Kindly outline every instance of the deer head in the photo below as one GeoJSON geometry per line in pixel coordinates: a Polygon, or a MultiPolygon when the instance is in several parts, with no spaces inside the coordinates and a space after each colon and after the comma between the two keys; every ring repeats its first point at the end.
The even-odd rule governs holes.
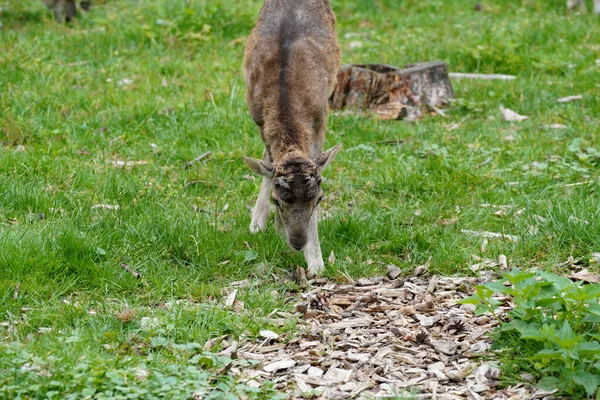
{"type": "Polygon", "coordinates": [[[301,152],[294,151],[286,154],[275,164],[267,161],[244,157],[244,162],[253,172],[270,180],[272,185],[272,200],[277,210],[277,213],[284,228],[287,241],[290,248],[297,251],[302,251],[306,245],[309,233],[309,223],[323,196],[323,192],[321,188],[322,172],[333,160],[341,148],[340,144],[324,152],[313,159],[306,158],[301,152]]]}

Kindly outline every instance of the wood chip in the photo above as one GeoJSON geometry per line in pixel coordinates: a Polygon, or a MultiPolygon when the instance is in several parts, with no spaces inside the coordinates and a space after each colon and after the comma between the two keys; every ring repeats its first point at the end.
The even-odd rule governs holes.
{"type": "Polygon", "coordinates": [[[338,330],[350,328],[355,328],[369,326],[372,322],[372,320],[368,318],[360,318],[358,319],[353,319],[345,320],[341,322],[330,324],[328,326],[329,329],[334,330],[338,330]]]}
{"type": "Polygon", "coordinates": [[[425,272],[429,270],[431,264],[432,256],[430,256],[426,262],[426,263],[420,266],[415,269],[414,274],[416,276],[420,276],[424,274],[425,272]]]}
{"type": "Polygon", "coordinates": [[[259,332],[260,336],[266,339],[271,339],[276,340],[280,338],[279,334],[269,330],[263,330],[259,332]]]}
{"type": "Polygon", "coordinates": [[[377,285],[383,282],[384,278],[382,277],[376,277],[372,278],[361,278],[357,281],[357,285],[360,286],[372,286],[377,285]]]}
{"type": "MultiPolygon", "coordinates": [[[[498,324],[496,319],[486,315],[474,317],[475,306],[458,303],[472,294],[475,286],[488,278],[441,276],[429,278],[409,276],[401,280],[380,279],[366,280],[356,283],[339,284],[325,279],[311,281],[309,292],[288,294],[290,303],[298,304],[296,316],[300,325],[297,337],[286,336],[284,341],[275,332],[263,331],[259,339],[238,345],[237,356],[241,359],[262,361],[259,365],[245,367],[244,376],[259,385],[270,380],[276,389],[297,397],[313,394],[319,398],[361,398],[390,397],[403,393],[419,393],[415,398],[432,399],[470,399],[477,398],[510,400],[534,398],[532,385],[523,385],[500,390],[490,359],[491,333],[498,324]],[[265,345],[272,340],[280,340],[275,345],[265,345]]],[[[506,304],[499,309],[497,316],[503,320],[512,306],[506,297],[496,296],[495,299],[506,304]]],[[[274,313],[271,320],[288,319],[295,316],[288,314],[274,313]]],[[[475,257],[479,263],[504,264],[503,260],[493,261],[475,257]]]]}
{"type": "Polygon", "coordinates": [[[238,291],[238,289],[233,289],[227,296],[225,302],[225,307],[228,308],[232,307],[234,304],[235,303],[238,291]]]}
{"type": "Polygon", "coordinates": [[[303,380],[301,376],[296,375],[295,378],[296,384],[299,390],[303,393],[308,393],[312,391],[313,389],[303,380]]]}
{"type": "Polygon", "coordinates": [[[327,380],[332,384],[336,384],[348,382],[351,376],[352,372],[351,370],[346,370],[339,368],[335,367],[331,367],[325,374],[323,377],[326,381],[327,380]]]}
{"type": "Polygon", "coordinates": [[[433,342],[433,345],[436,350],[444,354],[448,355],[452,355],[456,354],[458,348],[457,343],[453,341],[442,340],[440,341],[433,342]]]}
{"type": "Polygon", "coordinates": [[[321,369],[317,367],[311,367],[313,366],[309,367],[307,372],[308,376],[312,377],[313,378],[319,378],[323,376],[324,375],[324,371],[321,369]]]}
{"type": "Polygon", "coordinates": [[[272,363],[264,366],[263,370],[266,372],[276,372],[280,370],[284,370],[292,367],[296,365],[296,361],[295,361],[291,359],[286,359],[288,360],[283,360],[272,363]]]}
{"type": "Polygon", "coordinates": [[[398,267],[392,264],[391,264],[387,266],[388,270],[388,271],[386,275],[390,280],[394,280],[398,278],[401,274],[401,269],[398,267]]]}

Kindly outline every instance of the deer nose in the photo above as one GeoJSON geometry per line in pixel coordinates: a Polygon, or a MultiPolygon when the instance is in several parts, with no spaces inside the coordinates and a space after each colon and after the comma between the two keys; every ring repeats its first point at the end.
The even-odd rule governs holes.
{"type": "Polygon", "coordinates": [[[291,236],[289,239],[289,243],[291,248],[296,251],[302,251],[306,245],[307,240],[305,235],[301,235],[297,236],[291,236]]]}

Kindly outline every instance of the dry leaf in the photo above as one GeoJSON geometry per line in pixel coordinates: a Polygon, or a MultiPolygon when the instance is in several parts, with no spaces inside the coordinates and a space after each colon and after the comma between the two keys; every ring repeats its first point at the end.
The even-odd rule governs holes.
{"type": "Polygon", "coordinates": [[[583,269],[583,270],[573,273],[569,276],[571,279],[576,280],[582,281],[587,283],[598,284],[600,283],[600,275],[591,273],[587,269],[583,269]]]}
{"type": "Polygon", "coordinates": [[[481,245],[481,253],[485,253],[485,252],[487,248],[488,242],[489,244],[488,239],[486,239],[484,238],[481,245]]]}
{"type": "Polygon", "coordinates": [[[512,122],[515,121],[523,121],[528,119],[530,117],[520,115],[517,113],[509,109],[502,106],[500,106],[500,110],[503,118],[506,121],[512,122]]]}
{"type": "Polygon", "coordinates": [[[332,250],[328,258],[328,260],[329,264],[334,265],[335,265],[336,259],[334,251],[332,250]]]}
{"type": "Polygon", "coordinates": [[[122,311],[115,311],[114,314],[115,317],[125,323],[128,323],[132,321],[135,317],[137,313],[134,309],[126,308],[122,311]]]}
{"type": "Polygon", "coordinates": [[[509,241],[515,243],[519,241],[519,237],[513,235],[509,235],[500,233],[480,231],[462,230],[461,229],[461,233],[473,236],[480,237],[488,239],[505,239],[509,241]]]}
{"type": "Polygon", "coordinates": [[[498,260],[498,264],[500,268],[500,269],[504,270],[508,269],[507,258],[504,254],[500,254],[498,260]]]}
{"type": "Polygon", "coordinates": [[[145,381],[151,374],[151,372],[143,368],[140,368],[136,370],[135,378],[140,381],[145,381]]]}

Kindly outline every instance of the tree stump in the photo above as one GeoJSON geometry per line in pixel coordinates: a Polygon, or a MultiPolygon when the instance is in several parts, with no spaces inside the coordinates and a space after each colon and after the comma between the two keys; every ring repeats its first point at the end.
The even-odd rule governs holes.
{"type": "Polygon", "coordinates": [[[330,101],[331,108],[335,110],[346,109],[353,109],[363,111],[368,111],[383,119],[418,119],[428,112],[444,113],[439,109],[447,105],[450,99],[454,98],[454,92],[448,74],[448,65],[443,62],[429,62],[409,65],[403,70],[392,66],[376,64],[358,65],[345,65],[341,67],[337,77],[337,84],[330,101]]]}

